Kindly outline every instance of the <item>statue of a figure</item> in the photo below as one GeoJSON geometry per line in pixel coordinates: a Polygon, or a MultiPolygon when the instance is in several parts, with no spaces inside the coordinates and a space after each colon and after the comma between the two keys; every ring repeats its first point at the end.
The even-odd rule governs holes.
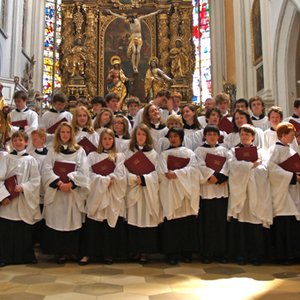
{"type": "Polygon", "coordinates": [[[158,10],[154,12],[144,15],[137,17],[136,15],[130,14],[126,16],[121,15],[113,12],[111,10],[107,10],[107,14],[108,13],[114,16],[128,21],[129,23],[131,35],[129,39],[129,43],[127,51],[128,56],[131,57],[132,61],[133,71],[134,73],[138,73],[138,68],[140,60],[140,54],[143,43],[141,29],[141,20],[154,15],[160,12],[162,10],[158,10]]]}
{"type": "Polygon", "coordinates": [[[155,98],[158,91],[165,89],[167,89],[170,83],[171,84],[172,83],[172,79],[168,76],[159,68],[158,67],[158,58],[156,57],[151,57],[149,61],[149,67],[146,73],[145,84],[145,97],[148,101],[155,98]]]}
{"type": "Polygon", "coordinates": [[[175,43],[175,47],[170,50],[171,66],[171,71],[172,75],[176,78],[180,77],[184,77],[187,75],[188,71],[188,56],[186,55],[184,47],[182,45],[182,40],[180,39],[176,39],[175,43]]]}
{"type": "Polygon", "coordinates": [[[9,139],[11,127],[10,126],[10,113],[9,115],[10,110],[4,98],[2,92],[3,86],[0,82],[0,150],[5,150],[5,145],[6,143],[9,139]]]}
{"type": "Polygon", "coordinates": [[[128,93],[128,79],[121,68],[121,60],[119,56],[112,56],[110,62],[112,66],[112,67],[109,71],[107,78],[107,89],[109,93],[116,93],[120,98],[118,105],[118,109],[122,111],[124,101],[128,93]]]}

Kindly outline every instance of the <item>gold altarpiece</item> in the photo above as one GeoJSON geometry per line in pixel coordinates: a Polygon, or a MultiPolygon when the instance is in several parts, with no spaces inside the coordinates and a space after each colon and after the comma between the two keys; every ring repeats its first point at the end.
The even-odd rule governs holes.
{"type": "Polygon", "coordinates": [[[78,1],[64,0],[62,6],[62,42],[60,48],[60,65],[63,91],[69,95],[80,96],[84,96],[90,99],[96,95],[104,96],[107,92],[106,78],[111,67],[110,62],[111,57],[117,55],[122,59],[121,68],[129,79],[131,95],[138,96],[142,102],[146,102],[144,89],[146,72],[149,67],[149,59],[156,56],[159,60],[159,68],[172,78],[172,83],[168,86],[172,90],[181,92],[185,101],[189,102],[192,98],[192,81],[195,64],[194,46],[192,39],[192,4],[190,0],[184,1],[173,1],[159,0],[155,1],[143,0],[86,0],[78,1]],[[127,21],[108,14],[107,9],[127,17],[129,14],[144,15],[160,10],[157,14],[146,18],[141,21],[143,46],[142,47],[138,74],[134,73],[132,69],[131,58],[127,56],[130,32],[129,25],[127,21]]]}

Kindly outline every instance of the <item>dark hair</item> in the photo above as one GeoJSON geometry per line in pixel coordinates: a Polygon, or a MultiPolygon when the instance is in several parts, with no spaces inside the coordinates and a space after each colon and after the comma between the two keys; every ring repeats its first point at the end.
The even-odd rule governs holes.
{"type": "Polygon", "coordinates": [[[206,136],[206,134],[210,132],[214,132],[218,134],[220,137],[220,131],[217,126],[213,125],[208,125],[204,128],[203,135],[206,136]]]}
{"type": "Polygon", "coordinates": [[[220,110],[217,108],[212,108],[208,110],[207,110],[205,114],[205,117],[207,121],[210,117],[212,113],[212,112],[216,112],[219,116],[220,120],[222,118],[222,114],[220,110]]]}
{"type": "Polygon", "coordinates": [[[300,99],[295,99],[294,104],[294,108],[299,108],[300,106],[300,99]]]}
{"type": "Polygon", "coordinates": [[[164,96],[168,98],[170,98],[171,94],[168,90],[161,90],[157,92],[156,97],[156,98],[159,97],[164,97],[164,96]]]}
{"type": "Polygon", "coordinates": [[[28,96],[26,92],[22,91],[18,91],[14,93],[13,98],[14,99],[21,99],[25,101],[28,100],[28,96]]]}
{"type": "Polygon", "coordinates": [[[169,130],[166,136],[168,139],[169,137],[169,136],[172,132],[177,134],[180,138],[181,142],[182,145],[184,138],[184,129],[180,128],[173,128],[169,129],[169,130]]]}
{"type": "Polygon", "coordinates": [[[263,109],[262,114],[265,115],[265,106],[264,102],[261,97],[257,96],[255,96],[249,99],[249,105],[251,110],[252,110],[251,106],[254,101],[260,101],[262,105],[263,109]]]}
{"type": "Polygon", "coordinates": [[[110,93],[106,95],[105,98],[105,102],[108,103],[113,99],[115,99],[120,100],[120,96],[115,93],[110,93]]]}
{"type": "Polygon", "coordinates": [[[126,103],[127,107],[131,104],[138,104],[136,105],[140,106],[140,101],[138,97],[136,97],[132,96],[132,97],[126,99],[126,103]]]}
{"type": "Polygon", "coordinates": [[[67,96],[63,93],[58,93],[54,95],[52,99],[52,103],[60,102],[61,103],[66,103],[68,101],[67,96]]]}
{"type": "Polygon", "coordinates": [[[187,104],[183,106],[181,110],[182,118],[184,125],[186,125],[186,122],[183,116],[183,111],[185,107],[187,107],[192,111],[195,113],[193,119],[193,124],[197,127],[195,128],[200,129],[201,127],[201,126],[198,120],[197,115],[197,109],[195,105],[191,104],[187,104]]]}
{"type": "Polygon", "coordinates": [[[92,106],[94,104],[100,104],[103,106],[101,107],[106,107],[107,104],[106,103],[103,97],[101,96],[95,96],[91,101],[92,106]]]}
{"type": "Polygon", "coordinates": [[[241,98],[237,100],[234,102],[234,107],[233,108],[235,109],[237,104],[242,103],[244,103],[247,109],[248,109],[249,105],[248,100],[244,98],[241,98]]]}
{"type": "Polygon", "coordinates": [[[233,132],[239,132],[239,128],[237,126],[235,122],[235,116],[237,113],[246,117],[247,121],[247,124],[253,125],[251,118],[248,112],[244,111],[240,109],[237,109],[234,113],[232,119],[233,128],[233,132]]]}
{"type": "Polygon", "coordinates": [[[239,128],[238,132],[241,133],[241,131],[244,131],[251,134],[254,138],[255,137],[256,131],[255,132],[255,127],[253,125],[249,124],[245,124],[243,125],[239,128]]]}

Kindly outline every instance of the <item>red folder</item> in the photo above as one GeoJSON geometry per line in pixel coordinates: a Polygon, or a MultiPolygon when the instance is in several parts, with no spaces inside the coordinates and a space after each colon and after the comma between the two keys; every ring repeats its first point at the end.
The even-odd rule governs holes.
{"type": "Polygon", "coordinates": [[[79,141],[78,144],[83,147],[83,148],[85,151],[87,155],[91,152],[93,152],[97,150],[96,146],[91,142],[89,141],[87,137],[85,137],[79,141]]]}
{"type": "Polygon", "coordinates": [[[187,166],[190,160],[190,158],[186,158],[178,157],[170,155],[169,154],[167,161],[168,170],[175,171],[173,170],[181,169],[187,166]]]}
{"type": "Polygon", "coordinates": [[[283,162],[279,164],[280,167],[287,171],[295,173],[300,173],[300,155],[297,153],[295,153],[295,154],[283,162]]]}
{"type": "Polygon", "coordinates": [[[114,172],[115,168],[115,163],[107,158],[103,160],[93,165],[92,164],[92,169],[94,173],[99,174],[103,176],[106,176],[114,172]]]}
{"type": "Polygon", "coordinates": [[[250,162],[254,162],[258,160],[257,146],[252,146],[250,147],[245,147],[235,148],[235,155],[237,159],[237,160],[242,161],[242,160],[250,162]]]}
{"type": "Polygon", "coordinates": [[[223,167],[224,164],[226,160],[226,157],[221,156],[209,153],[207,153],[205,160],[206,165],[207,167],[212,169],[216,172],[219,173],[223,167]]]}
{"type": "Polygon", "coordinates": [[[14,175],[6,179],[4,183],[6,188],[10,194],[10,196],[8,197],[10,200],[19,196],[19,192],[15,192],[15,189],[18,184],[18,183],[16,175],[14,175]]]}
{"type": "Polygon", "coordinates": [[[53,172],[58,176],[59,176],[61,181],[65,183],[69,183],[69,179],[67,175],[72,172],[75,171],[75,167],[76,165],[75,163],[71,163],[65,162],[55,161],[53,169],[53,172]]]}
{"type": "Polygon", "coordinates": [[[23,128],[28,125],[28,121],[26,120],[21,120],[17,121],[12,121],[11,124],[13,126],[23,128]]]}
{"type": "Polygon", "coordinates": [[[299,132],[300,130],[300,123],[299,123],[296,121],[292,119],[291,120],[290,118],[289,123],[293,124],[296,130],[296,132],[299,132]]]}
{"type": "Polygon", "coordinates": [[[233,130],[233,125],[231,121],[226,117],[224,117],[220,120],[219,125],[219,130],[225,131],[228,134],[232,132],[233,130]]]}
{"type": "Polygon", "coordinates": [[[137,151],[137,152],[124,162],[125,167],[127,168],[129,172],[139,176],[151,173],[155,170],[155,166],[152,163],[142,151],[137,151]]]}
{"type": "Polygon", "coordinates": [[[67,119],[65,118],[64,118],[60,120],[53,125],[47,129],[47,132],[50,134],[54,134],[55,132],[55,131],[59,125],[61,123],[66,121],[67,123],[67,119]]]}
{"type": "Polygon", "coordinates": [[[219,144],[222,144],[224,141],[224,136],[222,135],[220,135],[218,141],[219,144]]]}

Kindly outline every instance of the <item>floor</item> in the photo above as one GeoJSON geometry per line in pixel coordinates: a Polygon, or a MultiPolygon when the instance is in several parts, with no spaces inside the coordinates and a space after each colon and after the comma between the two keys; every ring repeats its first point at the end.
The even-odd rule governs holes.
{"type": "Polygon", "coordinates": [[[64,300],[68,299],[77,300],[145,300],[220,299],[240,300],[247,299],[300,300],[300,265],[288,266],[271,265],[255,266],[250,265],[242,266],[234,264],[213,264],[205,265],[199,262],[188,264],[181,263],[177,266],[169,266],[160,259],[154,258],[148,264],[143,266],[135,263],[115,263],[109,266],[95,263],[84,266],[79,266],[75,263],[68,263],[64,265],[58,265],[48,257],[39,255],[39,265],[23,265],[7,266],[0,269],[0,299],[11,300],[64,300]]]}

